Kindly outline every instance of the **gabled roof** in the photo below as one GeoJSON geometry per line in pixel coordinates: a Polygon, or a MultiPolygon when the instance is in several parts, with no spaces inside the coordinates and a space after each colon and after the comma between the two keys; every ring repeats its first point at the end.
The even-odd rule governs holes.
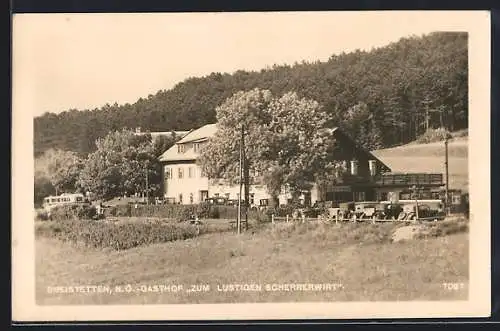
{"type": "Polygon", "coordinates": [[[380,166],[383,171],[391,171],[391,169],[383,162],[372,153],[370,151],[366,150],[360,146],[350,137],[341,130],[336,127],[329,130],[336,135],[341,136],[355,146],[355,148],[365,155],[369,160],[376,160],[377,162],[380,166]]]}
{"type": "MultiPolygon", "coordinates": [[[[191,131],[187,134],[173,146],[161,155],[159,159],[161,161],[193,161],[197,159],[198,153],[194,152],[193,149],[189,149],[183,153],[178,153],[178,145],[188,143],[205,141],[214,136],[217,130],[216,124],[208,124],[197,129],[191,131]]],[[[370,152],[360,147],[357,143],[344,133],[337,127],[324,129],[330,131],[334,136],[339,135],[346,139],[358,149],[361,153],[365,154],[368,159],[376,160],[384,171],[390,171],[390,168],[374,155],[370,152]]]]}
{"type": "Polygon", "coordinates": [[[192,130],[159,157],[160,162],[171,161],[191,161],[197,159],[198,155],[193,149],[189,149],[183,153],[178,153],[178,146],[187,143],[198,142],[205,141],[212,137],[217,132],[216,124],[209,124],[196,129],[192,130]]]}
{"type": "Polygon", "coordinates": [[[211,137],[214,136],[217,130],[216,124],[208,124],[195,130],[191,131],[180,140],[176,143],[179,144],[187,143],[189,142],[202,141],[206,140],[211,137]]]}

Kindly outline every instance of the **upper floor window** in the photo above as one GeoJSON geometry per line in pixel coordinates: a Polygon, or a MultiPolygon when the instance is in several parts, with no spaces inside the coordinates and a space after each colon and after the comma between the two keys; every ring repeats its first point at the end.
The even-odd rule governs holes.
{"type": "Polygon", "coordinates": [[[168,179],[172,179],[173,175],[172,177],[172,168],[168,167],[165,167],[165,178],[168,179]]]}
{"type": "Polygon", "coordinates": [[[178,150],[178,153],[184,153],[185,151],[185,145],[183,144],[178,144],[177,146],[178,150]]]}
{"type": "Polygon", "coordinates": [[[195,177],[195,169],[193,167],[189,167],[188,170],[188,177],[191,178],[195,177]]]}
{"type": "Polygon", "coordinates": [[[179,167],[178,170],[178,178],[181,179],[183,178],[183,168],[179,167]]]}
{"type": "Polygon", "coordinates": [[[199,152],[200,150],[200,145],[199,143],[195,143],[194,142],[193,147],[194,152],[199,152]]]}

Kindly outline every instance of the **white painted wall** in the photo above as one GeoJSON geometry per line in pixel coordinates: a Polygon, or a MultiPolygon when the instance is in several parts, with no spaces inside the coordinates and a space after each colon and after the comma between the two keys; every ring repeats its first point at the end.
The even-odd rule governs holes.
{"type": "Polygon", "coordinates": [[[186,164],[164,165],[164,181],[165,189],[164,198],[174,198],[175,202],[179,202],[180,195],[182,195],[182,204],[190,204],[190,195],[193,194],[193,203],[200,203],[200,190],[208,191],[209,186],[207,177],[201,177],[201,169],[198,165],[194,164],[186,164]],[[172,172],[172,178],[167,178],[167,168],[170,168],[172,172]],[[181,179],[179,177],[179,169],[182,169],[183,174],[181,179]],[[191,178],[189,175],[189,170],[191,167],[191,178]]]}
{"type": "MultiPolygon", "coordinates": [[[[211,184],[207,177],[201,177],[201,169],[198,165],[194,164],[181,164],[165,165],[163,170],[164,172],[164,181],[165,189],[164,198],[174,198],[176,203],[180,201],[179,198],[182,194],[182,204],[191,204],[190,195],[193,194],[193,203],[197,203],[201,202],[200,190],[208,191],[208,197],[216,197],[214,196],[227,197],[230,199],[238,199],[239,189],[239,185],[231,185],[215,183],[211,184]],[[171,169],[172,173],[172,178],[167,178],[167,169],[171,169]],[[179,178],[179,167],[183,172],[182,178],[179,178]],[[189,168],[191,168],[191,178],[189,175],[189,168]]],[[[268,193],[265,185],[251,185],[249,194],[253,195],[253,206],[260,206],[260,200],[267,199],[270,204],[271,197],[268,193]]],[[[279,196],[280,204],[286,204],[291,195],[285,189],[279,196]]],[[[315,184],[311,192],[311,204],[314,204],[318,199],[318,191],[315,184]]],[[[241,193],[244,195],[244,188],[241,193]]],[[[299,198],[303,199],[304,195],[299,198]]]]}
{"type": "MultiPolygon", "coordinates": [[[[209,196],[214,198],[217,194],[221,197],[227,197],[230,199],[238,199],[239,191],[239,185],[231,185],[233,186],[223,184],[219,184],[215,184],[209,185],[209,196]]],[[[253,193],[253,205],[258,206],[260,205],[260,199],[270,199],[270,195],[268,194],[265,186],[261,185],[251,185],[249,192],[251,196],[253,193]]],[[[244,198],[244,187],[242,190],[242,195],[244,198]]],[[[250,196],[250,203],[252,198],[250,196]]]]}

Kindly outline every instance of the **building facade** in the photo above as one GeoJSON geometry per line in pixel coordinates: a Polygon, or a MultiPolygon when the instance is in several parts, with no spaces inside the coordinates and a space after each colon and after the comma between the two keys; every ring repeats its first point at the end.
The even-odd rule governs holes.
{"type": "MultiPolygon", "coordinates": [[[[299,199],[304,205],[310,205],[320,201],[333,201],[337,202],[386,200],[395,196],[399,199],[406,199],[408,195],[417,189],[421,196],[432,198],[432,194],[440,189],[443,185],[442,174],[394,174],[389,167],[371,153],[361,148],[349,137],[337,128],[332,128],[332,133],[337,144],[333,157],[344,164],[345,172],[328,182],[320,184],[314,183],[310,192],[304,192],[299,199]]],[[[202,202],[209,198],[225,198],[229,200],[239,200],[239,185],[228,185],[224,181],[208,178],[196,162],[200,152],[217,130],[216,124],[209,124],[188,133],[173,146],[160,156],[160,160],[163,166],[163,195],[167,203],[194,204],[202,202]]],[[[249,200],[250,206],[268,206],[271,198],[262,182],[250,186],[249,190],[250,194],[249,200]]],[[[279,197],[280,204],[288,204],[291,199],[291,195],[284,187],[279,197]]]]}

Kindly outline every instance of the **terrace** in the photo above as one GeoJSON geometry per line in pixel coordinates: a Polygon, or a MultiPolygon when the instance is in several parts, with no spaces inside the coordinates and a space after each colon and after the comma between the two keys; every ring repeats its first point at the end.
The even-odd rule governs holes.
{"type": "Polygon", "coordinates": [[[378,186],[440,186],[444,186],[443,174],[437,173],[407,173],[403,174],[389,173],[385,173],[379,176],[378,176],[373,179],[373,183],[378,186]]]}

